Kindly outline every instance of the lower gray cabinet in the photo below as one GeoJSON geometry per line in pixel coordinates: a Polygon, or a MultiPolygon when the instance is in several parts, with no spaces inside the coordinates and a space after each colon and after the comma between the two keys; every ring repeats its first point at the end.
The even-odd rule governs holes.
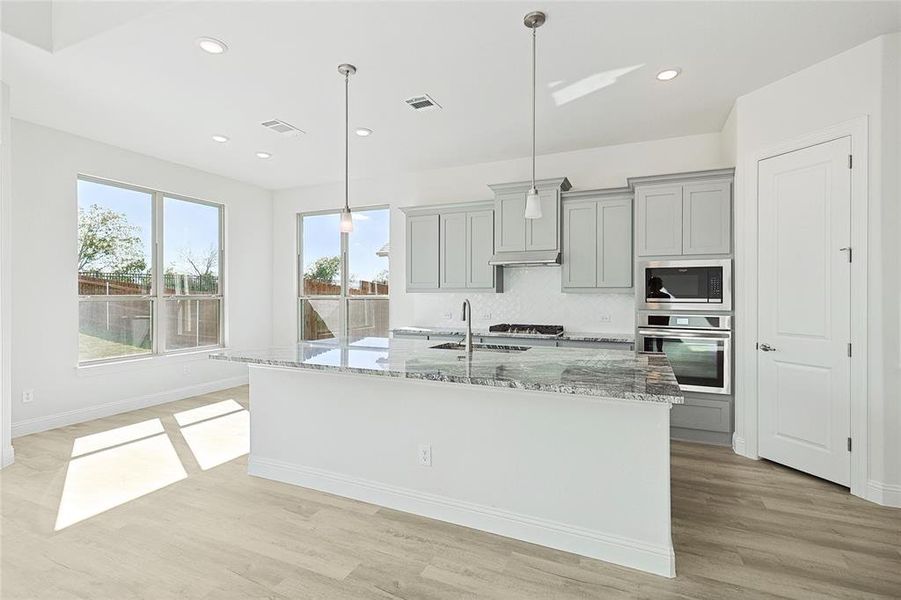
{"type": "Polygon", "coordinates": [[[562,288],[564,292],[588,292],[612,288],[628,288],[632,286],[632,198],[628,190],[612,190],[614,191],[582,192],[565,195],[563,203],[563,231],[562,288]]]}
{"type": "Polygon", "coordinates": [[[729,400],[710,399],[687,395],[684,398],[684,404],[674,404],[671,413],[671,426],[675,427],[708,431],[731,432],[731,406],[729,400]]]}

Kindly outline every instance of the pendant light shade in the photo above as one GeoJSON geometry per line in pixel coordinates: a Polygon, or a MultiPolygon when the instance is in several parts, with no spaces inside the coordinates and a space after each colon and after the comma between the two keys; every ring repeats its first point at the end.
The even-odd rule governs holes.
{"type": "Polygon", "coordinates": [[[344,76],[345,82],[345,171],[344,175],[345,191],[345,198],[344,209],[341,214],[340,223],[340,233],[349,233],[353,232],[353,221],[351,212],[349,206],[349,77],[356,73],[356,67],[350,64],[342,64],[338,66],[338,72],[344,76]]]}
{"type": "Polygon", "coordinates": [[[546,16],[543,12],[534,11],[527,14],[524,18],[524,24],[532,31],[532,80],[531,95],[532,137],[532,160],[531,187],[526,196],[524,219],[542,219],[542,213],[540,199],[535,184],[536,138],[536,29],[545,23],[546,16]]]}
{"type": "Polygon", "coordinates": [[[341,212],[340,223],[340,233],[349,233],[353,232],[353,221],[351,212],[348,210],[344,210],[341,212]]]}
{"type": "Polygon", "coordinates": [[[525,219],[538,219],[543,217],[542,213],[540,199],[537,190],[533,187],[528,192],[526,196],[526,201],[524,215],[525,219]]]}

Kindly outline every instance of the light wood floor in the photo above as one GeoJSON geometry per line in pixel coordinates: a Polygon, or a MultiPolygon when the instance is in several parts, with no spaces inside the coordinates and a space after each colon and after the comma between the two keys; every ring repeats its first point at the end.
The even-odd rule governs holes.
{"type": "Polygon", "coordinates": [[[0,472],[2,495],[0,596],[5,599],[108,600],[185,598],[228,599],[508,598],[512,599],[629,598],[901,598],[901,510],[882,508],[848,495],[847,490],[776,465],[737,457],[728,449],[684,443],[673,444],[672,479],[674,534],[678,577],[671,580],[541,547],[246,475],[246,456],[207,470],[201,470],[172,416],[175,412],[231,398],[247,405],[247,388],[239,388],[16,439],[16,464],[0,472]],[[159,417],[188,476],[183,480],[58,531],[53,531],[75,438],[159,417]]]}

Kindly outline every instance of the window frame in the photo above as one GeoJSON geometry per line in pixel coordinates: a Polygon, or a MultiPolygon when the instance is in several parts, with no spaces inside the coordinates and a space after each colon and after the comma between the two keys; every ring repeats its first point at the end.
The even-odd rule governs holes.
{"type": "MultiPolygon", "coordinates": [[[[308,295],[304,293],[303,221],[305,217],[310,217],[328,215],[339,215],[343,212],[342,208],[300,212],[296,214],[297,246],[297,260],[296,271],[297,277],[296,298],[296,315],[297,319],[296,334],[296,341],[300,343],[312,341],[303,339],[303,301],[314,299],[334,300],[339,302],[339,311],[342,328],[340,333],[341,339],[347,339],[350,334],[349,309],[351,301],[374,300],[387,300],[390,307],[390,284],[388,294],[358,295],[349,295],[349,243],[351,234],[338,231],[340,238],[339,254],[341,267],[340,272],[340,295],[308,295]]],[[[390,244],[391,233],[390,228],[390,205],[383,204],[354,208],[352,212],[363,212],[375,210],[388,210],[388,243],[390,244]]],[[[389,258],[389,277],[390,275],[390,256],[389,258]]]]}
{"type": "MultiPolygon", "coordinates": [[[[139,361],[163,357],[203,352],[226,347],[226,336],[225,251],[226,239],[225,230],[226,208],[224,204],[161,190],[82,173],[77,173],[76,182],[82,181],[149,194],[151,198],[151,288],[149,294],[87,295],[77,294],[77,306],[84,302],[111,301],[149,301],[151,320],[151,347],[149,352],[118,356],[82,360],[80,356],[80,343],[76,336],[76,367],[89,367],[106,364],[139,361]],[[218,210],[218,255],[217,266],[218,288],[216,294],[165,294],[164,244],[165,234],[164,204],[166,198],[208,206],[218,210]],[[166,350],[166,329],[167,321],[165,315],[166,302],[174,299],[195,300],[216,300],[219,305],[219,340],[217,344],[166,350]]],[[[78,204],[78,195],[76,189],[76,204],[78,204]]],[[[76,281],[79,272],[76,268],[76,281]]],[[[80,315],[78,326],[80,332],[80,315]]]]}

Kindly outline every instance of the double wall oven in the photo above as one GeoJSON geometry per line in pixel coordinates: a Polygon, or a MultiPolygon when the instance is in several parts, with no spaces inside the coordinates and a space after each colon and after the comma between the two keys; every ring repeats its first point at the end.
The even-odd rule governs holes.
{"type": "Polygon", "coordinates": [[[716,394],[732,394],[732,380],[732,291],[731,260],[697,260],[693,261],[650,261],[641,263],[639,269],[642,288],[640,293],[636,350],[666,353],[682,390],[716,394]]]}

